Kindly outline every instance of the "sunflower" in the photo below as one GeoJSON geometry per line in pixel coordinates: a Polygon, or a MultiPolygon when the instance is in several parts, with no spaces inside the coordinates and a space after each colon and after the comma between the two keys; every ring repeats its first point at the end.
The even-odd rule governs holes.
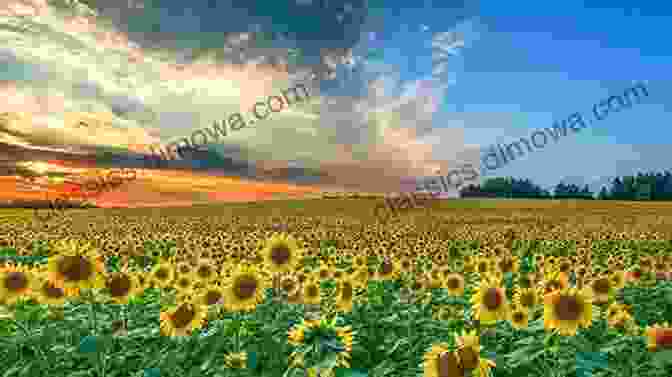
{"type": "MultiPolygon", "coordinates": [[[[295,346],[300,346],[322,344],[324,340],[330,340],[329,344],[338,344],[338,348],[333,347],[332,350],[337,352],[337,364],[342,367],[349,368],[350,366],[349,360],[351,355],[354,339],[354,334],[350,326],[340,327],[335,325],[335,318],[331,322],[323,318],[313,320],[305,319],[299,324],[293,326],[288,332],[288,344],[295,346]]],[[[293,364],[303,365],[303,359],[300,354],[292,353],[293,364]]]]}
{"type": "Polygon", "coordinates": [[[500,272],[504,274],[509,273],[514,273],[518,272],[519,268],[519,256],[507,255],[506,254],[498,258],[497,262],[497,266],[500,272]]]}
{"type": "Polygon", "coordinates": [[[484,358],[480,358],[479,361],[478,369],[471,373],[473,377],[486,377],[490,376],[490,370],[494,367],[496,367],[496,363],[493,361],[489,359],[484,358]]]}
{"type": "Polygon", "coordinates": [[[368,268],[364,267],[353,271],[351,275],[353,282],[357,288],[366,288],[368,284],[369,278],[368,268]]]}
{"type": "Polygon", "coordinates": [[[518,275],[517,282],[519,287],[522,288],[530,288],[534,286],[536,282],[536,278],[534,274],[532,273],[521,273],[518,275]]]}
{"type": "Polygon", "coordinates": [[[504,288],[500,287],[489,279],[485,279],[480,282],[477,292],[471,298],[472,308],[476,318],[482,323],[486,325],[492,324],[498,320],[506,320],[508,312],[508,303],[504,288]]]}
{"type": "Polygon", "coordinates": [[[460,274],[456,273],[449,273],[445,279],[445,284],[447,291],[450,296],[462,296],[465,287],[465,283],[464,279],[460,274]]]}
{"type": "Polygon", "coordinates": [[[493,270],[493,265],[490,260],[486,257],[479,256],[475,261],[475,269],[478,274],[482,276],[487,274],[493,270]]]}
{"type": "Polygon", "coordinates": [[[215,268],[216,265],[214,261],[207,259],[203,260],[199,260],[194,269],[193,274],[198,281],[206,284],[216,280],[219,276],[218,272],[215,268]]]}
{"type": "Polygon", "coordinates": [[[468,369],[475,369],[478,365],[481,347],[479,338],[475,329],[470,332],[464,332],[464,330],[460,336],[456,335],[455,340],[458,348],[456,352],[463,368],[468,369]]]}
{"type": "Polygon", "coordinates": [[[322,263],[319,268],[317,274],[320,280],[323,281],[331,279],[334,275],[335,269],[332,265],[326,263],[322,263]]]}
{"type": "Polygon", "coordinates": [[[402,256],[400,259],[399,263],[400,271],[406,273],[412,273],[414,269],[415,265],[414,259],[412,257],[408,256],[402,256]]]}
{"type": "Polygon", "coordinates": [[[568,288],[559,291],[555,291],[549,294],[544,297],[544,326],[548,329],[557,329],[561,335],[575,335],[579,327],[590,327],[593,317],[591,296],[587,291],[574,288],[568,288]]]}
{"type": "Polygon", "coordinates": [[[358,255],[354,257],[352,261],[352,265],[353,269],[357,269],[364,268],[368,267],[368,260],[367,256],[363,255],[358,255]]]}
{"type": "Polygon", "coordinates": [[[545,279],[541,283],[545,294],[552,293],[552,292],[568,288],[569,284],[568,278],[564,273],[557,271],[550,271],[545,274],[545,279]]]}
{"type": "Polygon", "coordinates": [[[343,279],[338,283],[336,293],[336,307],[339,311],[346,312],[351,312],[353,307],[354,299],[355,287],[350,279],[343,279]]]}
{"type": "Polygon", "coordinates": [[[224,300],[225,293],[222,288],[215,284],[211,284],[200,288],[196,291],[197,303],[206,306],[211,306],[223,304],[224,300]]]}
{"type": "Polygon", "coordinates": [[[423,356],[423,363],[424,377],[460,377],[464,375],[464,369],[460,364],[457,353],[449,351],[448,344],[444,343],[437,343],[432,345],[430,349],[423,356]]]}
{"type": "Polygon", "coordinates": [[[520,329],[528,327],[529,317],[529,310],[526,308],[517,306],[512,309],[509,317],[509,321],[514,329],[520,329]]]}
{"type": "Polygon", "coordinates": [[[430,288],[440,288],[445,286],[445,280],[440,267],[434,266],[428,271],[425,275],[428,281],[430,288]]]}
{"type": "Polygon", "coordinates": [[[303,257],[303,250],[299,248],[296,240],[292,235],[284,234],[276,234],[270,237],[266,242],[262,252],[265,263],[271,273],[280,273],[293,271],[300,263],[303,257]]]}
{"type": "Polygon", "coordinates": [[[288,275],[281,278],[280,283],[280,288],[286,296],[292,296],[296,294],[300,289],[300,283],[297,277],[292,275],[288,275]]]}
{"type": "Polygon", "coordinates": [[[622,289],[625,285],[625,272],[622,270],[614,270],[609,276],[610,282],[613,288],[616,290],[622,289]]]}
{"type": "Polygon", "coordinates": [[[174,336],[184,336],[189,335],[195,329],[202,327],[203,323],[205,320],[207,313],[203,306],[188,302],[184,302],[172,310],[166,311],[162,311],[160,314],[160,329],[162,334],[173,337],[174,336]]]}
{"type": "Polygon", "coordinates": [[[46,278],[42,277],[38,278],[38,282],[35,290],[33,290],[33,298],[40,303],[45,304],[51,306],[59,306],[64,304],[68,296],[70,296],[65,288],[57,287],[46,278]]]}
{"type": "Polygon", "coordinates": [[[110,273],[105,276],[105,287],[108,292],[110,299],[117,304],[124,304],[128,303],[130,297],[134,296],[138,296],[143,288],[137,279],[135,274],[133,274],[125,270],[121,270],[123,271],[110,273]]]}
{"type": "Polygon", "coordinates": [[[74,241],[63,241],[56,244],[54,249],[57,253],[48,258],[48,275],[49,279],[53,285],[62,288],[77,288],[81,289],[92,288],[100,288],[104,287],[104,281],[103,274],[105,270],[104,262],[101,256],[87,243],[79,245],[74,241]]]}
{"type": "Polygon", "coordinates": [[[346,326],[344,327],[335,327],[337,337],[338,337],[344,349],[342,352],[343,356],[347,352],[349,358],[352,351],[354,340],[354,333],[351,326],[346,326]]]}
{"type": "Polygon", "coordinates": [[[590,287],[593,298],[593,302],[597,304],[607,303],[611,297],[614,291],[612,286],[610,277],[606,275],[599,275],[590,280],[590,287]]]}
{"type": "Polygon", "coordinates": [[[316,279],[310,279],[304,283],[303,288],[303,303],[310,305],[316,305],[320,304],[321,300],[320,282],[316,279]]]}
{"type": "Polygon", "coordinates": [[[3,268],[3,270],[0,274],[0,300],[4,301],[6,305],[12,305],[22,298],[25,299],[31,298],[36,282],[36,277],[34,272],[28,268],[10,265],[10,266],[3,268]]]}
{"type": "Polygon", "coordinates": [[[242,265],[234,270],[225,287],[225,297],[224,299],[226,308],[231,311],[247,311],[254,310],[258,304],[263,302],[265,290],[267,285],[256,268],[249,266],[242,265]]]}
{"type": "Polygon", "coordinates": [[[661,349],[672,349],[672,328],[667,322],[662,325],[656,325],[647,327],[645,331],[648,340],[647,345],[647,349],[650,351],[657,351],[661,349]]]}
{"type": "Polygon", "coordinates": [[[305,334],[310,328],[315,327],[319,325],[319,321],[313,320],[308,320],[304,319],[302,323],[294,326],[288,330],[288,343],[291,345],[298,346],[302,345],[305,339],[305,334]]]}
{"type": "Polygon", "coordinates": [[[607,313],[607,322],[610,327],[617,328],[624,328],[630,323],[632,323],[632,317],[627,311],[622,304],[614,303],[609,306],[607,313]]]}
{"type": "Polygon", "coordinates": [[[174,278],[175,274],[175,270],[171,264],[164,262],[155,265],[149,273],[151,283],[156,286],[162,288],[168,288],[172,282],[174,278]]]}
{"type": "Polygon", "coordinates": [[[303,296],[301,291],[300,288],[297,292],[292,295],[288,295],[285,301],[289,304],[302,304],[303,302],[303,296]]]}
{"type": "Polygon", "coordinates": [[[247,352],[240,352],[238,353],[232,353],[225,356],[225,365],[230,369],[245,369],[247,365],[247,352]]]}
{"type": "Polygon", "coordinates": [[[172,283],[172,286],[175,290],[177,294],[181,296],[193,294],[196,284],[196,279],[195,274],[189,274],[187,275],[177,276],[172,283]]]}
{"type": "Polygon", "coordinates": [[[538,304],[539,298],[538,294],[536,289],[532,288],[524,288],[518,290],[514,296],[513,300],[516,305],[526,309],[527,310],[531,310],[538,304]]]}
{"type": "Polygon", "coordinates": [[[381,280],[393,280],[398,278],[401,269],[399,263],[392,258],[385,257],[380,263],[377,270],[377,277],[381,280]]]}
{"type": "Polygon", "coordinates": [[[176,262],[175,265],[175,274],[176,276],[188,274],[192,273],[194,268],[193,268],[192,264],[185,261],[180,261],[182,262],[176,262]]]}

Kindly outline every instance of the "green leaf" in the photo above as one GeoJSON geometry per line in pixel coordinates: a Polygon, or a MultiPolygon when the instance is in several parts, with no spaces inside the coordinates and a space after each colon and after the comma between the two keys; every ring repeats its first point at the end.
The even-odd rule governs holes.
{"type": "Polygon", "coordinates": [[[257,352],[253,351],[251,351],[247,353],[247,369],[249,370],[253,370],[257,368],[258,361],[257,352]]]}
{"type": "Polygon", "coordinates": [[[409,344],[409,343],[408,339],[404,338],[397,340],[393,347],[388,351],[387,350],[387,355],[390,356],[403,344],[409,344]]]}
{"type": "Polygon", "coordinates": [[[658,351],[653,353],[652,358],[653,362],[658,365],[662,367],[666,364],[672,364],[672,350],[661,350],[663,351],[658,351]]]}
{"type": "Polygon", "coordinates": [[[145,369],[143,373],[143,377],[160,377],[161,373],[159,368],[147,368],[149,369],[145,369]]]}
{"type": "Polygon", "coordinates": [[[72,373],[71,373],[66,377],[87,377],[91,376],[91,373],[88,371],[77,371],[72,373]]]}
{"type": "Polygon", "coordinates": [[[78,351],[85,354],[94,353],[98,351],[100,347],[99,340],[95,337],[97,336],[85,336],[87,337],[83,338],[79,345],[78,351]]]}
{"type": "Polygon", "coordinates": [[[339,368],[335,369],[335,377],[368,377],[368,372],[364,370],[360,370],[347,368],[339,368]]]}
{"type": "Polygon", "coordinates": [[[336,367],[338,360],[338,355],[335,353],[330,353],[318,363],[315,367],[320,369],[329,370],[333,369],[336,367]]]}

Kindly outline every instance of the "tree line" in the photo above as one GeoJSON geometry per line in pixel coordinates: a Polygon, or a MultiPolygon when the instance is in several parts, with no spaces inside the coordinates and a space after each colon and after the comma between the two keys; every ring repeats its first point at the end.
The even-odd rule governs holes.
{"type": "Polygon", "coordinates": [[[581,186],[574,184],[559,183],[550,191],[542,188],[528,179],[523,179],[508,177],[489,178],[480,185],[470,185],[460,189],[461,197],[466,198],[518,198],[551,199],[624,200],[640,200],[663,201],[672,200],[672,172],[657,172],[639,173],[635,176],[624,176],[614,178],[610,184],[602,187],[599,193],[592,192],[587,185],[581,186]]]}

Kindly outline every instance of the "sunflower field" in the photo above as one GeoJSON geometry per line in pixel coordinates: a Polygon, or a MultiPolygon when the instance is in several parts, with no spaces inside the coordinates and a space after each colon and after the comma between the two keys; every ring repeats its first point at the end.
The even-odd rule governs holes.
{"type": "Polygon", "coordinates": [[[191,376],[364,377],[422,377],[585,376],[672,377],[672,206],[646,203],[547,201],[451,201],[434,203],[427,208],[409,210],[382,223],[373,216],[375,201],[364,199],[306,200],[302,206],[280,202],[155,209],[72,209],[47,222],[23,214],[4,218],[0,225],[0,367],[0,376],[127,377],[191,376]]]}

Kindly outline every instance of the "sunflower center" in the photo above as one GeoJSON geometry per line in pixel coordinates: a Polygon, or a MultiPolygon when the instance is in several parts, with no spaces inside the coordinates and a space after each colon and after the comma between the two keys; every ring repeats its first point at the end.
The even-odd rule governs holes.
{"type": "Polygon", "coordinates": [[[317,286],[318,285],[311,284],[307,289],[307,296],[310,297],[315,297],[319,296],[319,290],[317,286]]]}
{"type": "Polygon", "coordinates": [[[65,294],[63,290],[63,289],[56,287],[52,284],[48,282],[43,285],[42,290],[43,293],[46,297],[51,298],[59,298],[64,296],[65,294]]]}
{"type": "Polygon", "coordinates": [[[8,273],[5,282],[5,287],[10,291],[18,291],[23,289],[28,286],[28,280],[24,273],[16,271],[18,272],[12,272],[8,273]]]}
{"type": "Polygon", "coordinates": [[[193,319],[196,313],[189,305],[181,305],[172,315],[172,320],[174,327],[179,329],[187,326],[193,319]]]}
{"type": "Polygon", "coordinates": [[[508,272],[512,271],[513,267],[513,260],[509,258],[506,258],[499,263],[500,270],[505,273],[508,272]]]}
{"type": "Polygon", "coordinates": [[[216,291],[208,291],[205,296],[205,300],[207,305],[213,305],[217,304],[222,297],[221,293],[220,293],[216,291]]]}
{"type": "Polygon", "coordinates": [[[513,314],[513,318],[514,322],[521,322],[523,321],[525,317],[524,313],[520,312],[516,312],[513,314]]]}
{"type": "Polygon", "coordinates": [[[469,347],[459,348],[458,353],[462,366],[466,369],[473,369],[477,367],[479,360],[479,356],[477,352],[473,348],[469,347]]]}
{"type": "Polygon", "coordinates": [[[548,293],[561,289],[562,287],[561,283],[557,280],[551,280],[546,284],[545,291],[548,293]]]}
{"type": "Polygon", "coordinates": [[[291,256],[291,252],[288,246],[284,244],[274,246],[271,250],[271,259],[275,265],[283,265],[289,262],[291,256]]]}
{"type": "Polygon", "coordinates": [[[319,271],[319,275],[321,279],[327,279],[329,276],[329,270],[326,268],[324,268],[319,271]]]}
{"type": "Polygon", "coordinates": [[[179,267],[179,272],[182,274],[189,274],[187,273],[191,272],[191,268],[188,265],[184,264],[179,267]]]}
{"type": "Polygon", "coordinates": [[[573,321],[578,319],[582,313],[583,309],[578,299],[573,296],[561,295],[558,299],[555,305],[554,310],[557,318],[562,321],[573,321]]]}
{"type": "Polygon", "coordinates": [[[483,303],[485,307],[489,310],[495,310],[501,306],[503,299],[498,289],[494,288],[489,288],[485,293],[483,297],[483,303]]]}
{"type": "Polygon", "coordinates": [[[479,263],[477,268],[479,273],[483,273],[487,272],[488,268],[487,264],[482,262],[480,263],[479,263]]]}
{"type": "Polygon", "coordinates": [[[245,275],[239,278],[236,283],[235,288],[235,295],[238,299],[243,300],[252,298],[255,294],[258,286],[257,280],[252,276],[245,275]]]}
{"type": "Polygon", "coordinates": [[[243,366],[243,361],[239,358],[233,358],[230,362],[231,367],[235,369],[241,369],[243,366]]]}
{"type": "Polygon", "coordinates": [[[447,280],[447,287],[450,289],[455,289],[459,288],[460,284],[460,280],[456,277],[452,277],[447,280]]]}
{"type": "Polygon", "coordinates": [[[295,289],[296,285],[295,281],[292,279],[287,279],[283,281],[282,285],[282,289],[287,292],[291,292],[295,289]]]}
{"type": "Polygon", "coordinates": [[[348,282],[344,282],[342,286],[342,291],[341,295],[342,299],[346,300],[350,300],[352,298],[353,294],[353,289],[352,285],[348,282]]]}
{"type": "Polygon", "coordinates": [[[462,372],[460,369],[459,364],[457,358],[454,353],[450,352],[445,352],[438,356],[437,370],[438,368],[438,377],[445,377],[462,376],[462,372]]]}
{"type": "Polygon", "coordinates": [[[131,283],[130,279],[126,276],[120,275],[122,276],[117,276],[112,278],[108,283],[108,287],[110,291],[111,296],[115,297],[124,296],[129,292],[131,287],[131,283]]]}
{"type": "Polygon", "coordinates": [[[87,259],[81,256],[64,256],[61,260],[58,266],[59,271],[68,281],[80,281],[88,279],[93,274],[93,267],[87,259]]]}
{"type": "Polygon", "coordinates": [[[160,280],[166,280],[169,276],[169,274],[167,270],[163,268],[162,268],[158,270],[157,269],[155,276],[160,280]]]}
{"type": "Polygon", "coordinates": [[[212,272],[210,267],[206,265],[202,265],[197,269],[197,273],[200,278],[208,278],[211,276],[211,272],[212,272]]]}
{"type": "Polygon", "coordinates": [[[610,289],[610,285],[609,280],[605,278],[601,278],[601,279],[596,280],[594,284],[593,283],[593,288],[597,294],[605,294],[609,293],[610,289]]]}
{"type": "Polygon", "coordinates": [[[522,295],[521,296],[520,301],[521,305],[525,307],[529,307],[533,306],[535,302],[535,298],[534,294],[530,293],[526,293],[522,295]]]}
{"type": "Polygon", "coordinates": [[[177,286],[182,289],[187,289],[192,286],[192,281],[188,278],[186,277],[182,277],[177,280],[177,286]]]}
{"type": "Polygon", "coordinates": [[[660,347],[663,348],[672,348],[672,328],[665,328],[661,329],[657,329],[655,339],[655,344],[660,347]]]}
{"type": "Polygon", "coordinates": [[[381,273],[385,275],[391,274],[393,271],[393,264],[389,261],[383,261],[383,263],[381,265],[381,273]]]}

